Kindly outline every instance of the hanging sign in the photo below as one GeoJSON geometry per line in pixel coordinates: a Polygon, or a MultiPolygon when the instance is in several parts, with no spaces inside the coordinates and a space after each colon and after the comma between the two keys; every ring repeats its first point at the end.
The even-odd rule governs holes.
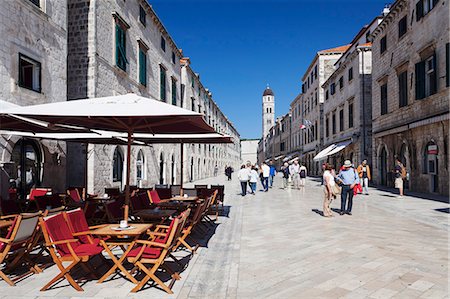
{"type": "Polygon", "coordinates": [[[436,155],[438,154],[438,150],[437,145],[429,145],[427,149],[427,154],[432,155],[436,155]]]}

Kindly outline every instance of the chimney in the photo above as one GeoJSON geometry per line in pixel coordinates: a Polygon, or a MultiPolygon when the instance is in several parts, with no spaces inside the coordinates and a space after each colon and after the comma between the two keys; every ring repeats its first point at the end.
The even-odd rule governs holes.
{"type": "Polygon", "coordinates": [[[382,12],[382,16],[385,17],[389,14],[391,5],[390,4],[386,4],[382,12]]]}

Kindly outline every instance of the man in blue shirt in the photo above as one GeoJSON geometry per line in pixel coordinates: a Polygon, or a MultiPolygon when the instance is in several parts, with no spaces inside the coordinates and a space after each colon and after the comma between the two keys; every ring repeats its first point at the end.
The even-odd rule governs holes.
{"type": "Polygon", "coordinates": [[[359,181],[359,177],[357,173],[353,167],[350,160],[346,160],[344,163],[343,168],[339,173],[338,177],[342,184],[341,203],[341,208],[340,215],[343,215],[345,213],[352,216],[351,209],[352,211],[353,195],[353,189],[359,181]],[[346,204],[348,198],[347,211],[346,208],[346,204]]]}
{"type": "Polygon", "coordinates": [[[276,174],[276,169],[274,165],[273,166],[273,162],[272,159],[269,163],[270,169],[269,182],[269,186],[271,189],[273,185],[273,181],[276,174]]]}

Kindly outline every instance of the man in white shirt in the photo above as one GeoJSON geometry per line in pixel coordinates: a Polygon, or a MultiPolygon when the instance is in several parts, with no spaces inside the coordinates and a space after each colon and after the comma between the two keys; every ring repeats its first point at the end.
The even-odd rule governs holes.
{"type": "Polygon", "coordinates": [[[268,180],[270,175],[270,167],[264,162],[262,166],[263,182],[262,180],[263,187],[265,192],[267,192],[269,188],[268,180]]]}
{"type": "Polygon", "coordinates": [[[244,165],[242,165],[241,168],[238,173],[238,178],[240,181],[242,191],[241,195],[244,196],[247,194],[247,187],[250,177],[250,169],[248,168],[244,165]]]}
{"type": "Polygon", "coordinates": [[[293,188],[296,189],[300,189],[300,174],[299,176],[300,170],[300,166],[298,162],[298,160],[294,160],[293,164],[290,167],[290,173],[292,178],[293,184],[293,188]]]}

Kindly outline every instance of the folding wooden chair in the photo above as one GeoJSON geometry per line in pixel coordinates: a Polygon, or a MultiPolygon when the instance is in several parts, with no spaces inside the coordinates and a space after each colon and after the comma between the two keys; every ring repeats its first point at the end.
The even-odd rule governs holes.
{"type": "Polygon", "coordinates": [[[91,234],[91,230],[94,229],[105,226],[106,225],[89,226],[86,219],[84,212],[79,208],[73,210],[67,211],[63,213],[64,217],[66,220],[73,236],[77,237],[82,244],[94,244],[98,245],[102,239],[94,238],[91,234]]]}
{"type": "MultiPolygon", "coordinates": [[[[36,236],[38,221],[42,213],[38,212],[36,213],[25,213],[15,216],[13,224],[10,227],[5,238],[0,238],[0,264],[7,263],[6,269],[11,270],[20,265],[27,264],[30,270],[31,271],[13,280],[17,280],[30,273],[39,273],[43,271],[32,261],[29,255],[32,248],[31,244],[36,236]],[[13,260],[6,262],[7,258],[13,258],[13,260]]],[[[13,286],[16,284],[0,269],[0,277],[4,279],[9,285],[13,286]]]]}
{"type": "Polygon", "coordinates": [[[175,280],[179,279],[179,274],[174,272],[164,264],[165,260],[172,250],[174,238],[180,231],[180,226],[184,220],[181,215],[172,220],[169,226],[159,226],[159,231],[149,233],[154,235],[152,240],[137,240],[131,245],[134,248],[128,252],[126,259],[146,275],[144,277],[130,292],[137,292],[150,280],[152,280],[168,293],[173,294],[171,287],[175,280]],[[160,267],[172,275],[172,281],[170,286],[165,285],[155,274],[160,267]],[[144,266],[148,263],[149,267],[144,266]],[[161,232],[163,228],[165,231],[161,232]]]}
{"type": "Polygon", "coordinates": [[[117,201],[106,202],[104,205],[106,214],[109,222],[111,223],[115,223],[121,220],[123,220],[123,213],[122,206],[123,206],[120,202],[116,200],[117,201]]]}
{"type": "Polygon", "coordinates": [[[170,199],[172,197],[172,193],[171,189],[167,188],[155,188],[155,189],[158,194],[160,199],[170,199]]]}
{"type": "Polygon", "coordinates": [[[160,189],[167,188],[165,189],[169,188],[169,185],[168,184],[156,184],[155,187],[155,189],[160,189]]]}
{"type": "Polygon", "coordinates": [[[195,189],[208,188],[208,185],[204,184],[197,184],[199,185],[194,185],[194,187],[195,189]]]}
{"type": "Polygon", "coordinates": [[[87,263],[90,259],[97,255],[101,254],[104,248],[101,246],[94,244],[82,244],[79,240],[74,238],[66,221],[63,214],[61,213],[51,216],[44,217],[40,219],[41,228],[43,233],[47,248],[54,262],[60,270],[60,273],[56,276],[41,289],[41,291],[45,291],[61,279],[65,278],[70,283],[72,287],[78,291],[83,291],[79,284],[74,280],[70,273],[73,268],[80,264],[84,271],[88,273],[95,273],[94,269],[87,263]],[[72,262],[66,267],[64,267],[63,262],[72,262]]]}
{"type": "Polygon", "coordinates": [[[188,195],[186,196],[193,197],[198,196],[197,189],[193,188],[183,188],[183,195],[188,195]]]}
{"type": "Polygon", "coordinates": [[[191,212],[185,224],[180,235],[176,240],[176,242],[172,250],[175,251],[182,245],[189,250],[194,254],[200,245],[198,244],[193,247],[188,244],[186,240],[190,236],[197,224],[201,222],[202,216],[208,204],[206,201],[205,201],[195,206],[192,214],[191,212]]]}
{"type": "Polygon", "coordinates": [[[180,196],[181,194],[181,185],[171,185],[170,188],[172,197],[176,196],[180,196]]]}

